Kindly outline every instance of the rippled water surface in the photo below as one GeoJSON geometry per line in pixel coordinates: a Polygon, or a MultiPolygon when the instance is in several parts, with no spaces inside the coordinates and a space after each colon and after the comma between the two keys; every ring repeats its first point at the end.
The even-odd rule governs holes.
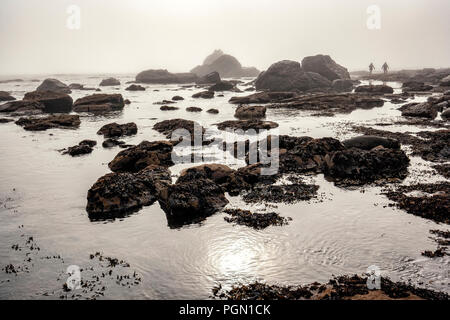
{"type": "MultiPolygon", "coordinates": [[[[0,298],[58,298],[66,278],[65,271],[69,265],[89,266],[93,263],[89,255],[95,252],[125,260],[143,281],[132,287],[121,286],[111,280],[105,280],[104,298],[149,298],[153,299],[192,298],[208,298],[214,285],[221,282],[224,286],[259,279],[270,283],[295,284],[327,281],[332,275],[362,273],[371,265],[379,266],[383,274],[397,280],[407,281],[434,289],[450,292],[448,257],[432,259],[421,257],[421,250],[435,249],[436,244],[430,237],[429,229],[449,229],[435,223],[387,206],[389,202],[376,187],[357,188],[353,190],[338,188],[319,175],[305,177],[320,186],[318,198],[293,204],[246,205],[239,197],[226,196],[230,201],[229,207],[270,210],[292,218],[288,226],[272,227],[259,231],[225,222],[223,213],[217,213],[201,223],[173,229],[168,226],[166,216],[157,203],[125,218],[108,221],[90,221],[85,211],[87,191],[99,177],[109,172],[107,164],[121,149],[105,149],[100,145],[104,138],[95,134],[101,126],[114,121],[121,123],[133,121],[138,125],[138,135],[121,139],[131,144],[165,138],[151,127],[163,119],[180,118],[195,120],[205,127],[213,127],[214,123],[232,119],[236,106],[227,102],[231,96],[250,94],[225,92],[223,97],[206,100],[189,98],[200,89],[182,89],[177,85],[146,85],[147,91],[129,92],[124,90],[133,76],[119,76],[122,86],[101,88],[104,93],[120,93],[132,102],[123,111],[106,117],[83,114],[79,130],[54,129],[41,132],[30,132],[12,123],[0,124],[0,264],[2,268],[9,264],[27,267],[27,271],[11,274],[0,271],[0,298]],[[75,158],[60,154],[59,150],[76,144],[83,139],[95,139],[98,143],[91,154],[75,158]],[[182,95],[186,100],[177,103],[178,111],[162,111],[152,103],[165,99],[169,100],[175,95],[182,95]],[[41,250],[13,249],[15,243],[22,247],[30,235],[41,250]],[[183,110],[191,105],[203,108],[202,113],[190,113],[183,110]],[[220,109],[218,116],[205,113],[209,108],[220,109]]],[[[267,118],[280,124],[279,133],[301,136],[346,138],[355,135],[347,130],[349,124],[372,124],[391,121],[401,116],[397,106],[387,102],[383,107],[330,117],[316,117],[305,111],[268,110],[267,118]]],[[[44,77],[24,77],[24,82],[0,83],[0,90],[10,91],[18,100],[27,92],[34,90],[44,77]]],[[[419,158],[411,157],[410,177],[405,181],[445,179],[436,174],[427,174],[430,165],[419,158]]],[[[77,76],[61,75],[56,77],[66,83],[78,82],[90,87],[96,87],[104,75],[77,76]]],[[[427,128],[389,126],[380,129],[411,132],[433,129],[427,128]]],[[[74,91],[71,95],[75,99],[93,93],[88,91],[74,91]]],[[[174,178],[185,165],[171,167],[174,178]]],[[[399,91],[400,83],[389,83],[399,91]]],[[[420,102],[427,97],[416,97],[420,102]]]]}

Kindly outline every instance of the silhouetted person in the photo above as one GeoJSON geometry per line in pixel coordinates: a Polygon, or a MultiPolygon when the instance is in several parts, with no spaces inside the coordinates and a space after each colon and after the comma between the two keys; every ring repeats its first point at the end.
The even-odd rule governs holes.
{"type": "Polygon", "coordinates": [[[370,62],[369,69],[370,74],[372,74],[372,73],[375,68],[372,62],[371,64],[370,62]]]}
{"type": "Polygon", "coordinates": [[[389,67],[386,62],[382,65],[382,67],[384,74],[387,74],[389,67]]]}

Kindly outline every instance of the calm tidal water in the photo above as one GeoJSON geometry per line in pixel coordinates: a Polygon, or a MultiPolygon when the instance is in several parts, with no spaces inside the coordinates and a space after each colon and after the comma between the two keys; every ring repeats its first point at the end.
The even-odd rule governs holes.
{"type": "MultiPolygon", "coordinates": [[[[227,196],[231,203],[226,207],[273,211],[293,219],[287,226],[272,227],[259,231],[225,222],[223,213],[217,213],[202,222],[175,229],[169,227],[164,213],[156,203],[124,218],[111,221],[90,221],[85,210],[87,191],[99,177],[109,172],[108,163],[122,148],[103,149],[101,145],[103,137],[95,134],[100,127],[111,122],[135,122],[138,127],[138,135],[121,139],[131,144],[165,138],[151,128],[155,123],[166,119],[179,118],[195,120],[205,127],[213,127],[214,123],[232,119],[236,106],[228,103],[230,96],[251,94],[226,92],[223,96],[208,100],[190,98],[199,88],[182,88],[178,85],[145,85],[147,91],[129,92],[125,83],[134,79],[132,75],[117,76],[123,85],[115,87],[102,87],[103,93],[120,93],[132,102],[123,111],[107,116],[81,115],[81,127],[76,130],[53,129],[41,132],[29,132],[11,122],[0,126],[0,268],[10,264],[22,267],[23,271],[13,274],[0,271],[0,299],[38,299],[59,297],[67,277],[65,271],[69,265],[92,266],[100,273],[105,269],[90,258],[90,254],[97,252],[126,261],[130,266],[127,270],[138,274],[143,281],[130,287],[120,285],[110,278],[100,281],[106,287],[103,298],[204,299],[210,297],[212,287],[218,283],[226,287],[236,283],[258,280],[281,284],[302,284],[328,281],[332,275],[363,273],[371,265],[379,266],[383,275],[436,290],[450,292],[450,257],[431,259],[421,256],[421,251],[436,248],[436,244],[430,237],[429,229],[449,229],[435,223],[386,206],[389,202],[380,192],[380,187],[367,187],[351,190],[339,188],[324,179],[322,174],[304,178],[320,186],[318,199],[290,204],[248,205],[239,198],[227,196]],[[57,151],[73,145],[84,139],[95,139],[98,143],[91,154],[73,158],[57,151]],[[177,103],[178,111],[161,111],[154,102],[171,99],[176,94],[186,99],[177,103]],[[193,106],[204,108],[202,113],[187,113],[184,108],[193,106]],[[26,243],[30,236],[40,250],[30,250],[26,243]],[[221,112],[215,116],[204,111],[214,107],[221,112]]],[[[279,133],[299,136],[347,138],[357,134],[345,131],[349,124],[371,125],[400,118],[399,106],[386,102],[383,107],[328,117],[311,116],[312,112],[268,109],[267,119],[279,123],[279,133]]],[[[33,91],[45,76],[23,77],[24,81],[0,84],[0,90],[9,91],[20,100],[26,92],[33,91]]],[[[430,165],[419,158],[411,157],[410,175],[405,182],[445,179],[437,174],[427,174],[430,165]]],[[[65,83],[81,83],[88,87],[97,87],[104,75],[52,75],[65,83]]],[[[416,131],[433,129],[411,127],[388,126],[380,129],[395,131],[416,131]]],[[[189,165],[177,165],[170,168],[175,179],[179,172],[189,165]]],[[[94,92],[73,90],[73,100],[94,92]]],[[[388,83],[399,92],[400,83],[388,83]]],[[[420,102],[427,97],[416,97],[420,102]]]]}

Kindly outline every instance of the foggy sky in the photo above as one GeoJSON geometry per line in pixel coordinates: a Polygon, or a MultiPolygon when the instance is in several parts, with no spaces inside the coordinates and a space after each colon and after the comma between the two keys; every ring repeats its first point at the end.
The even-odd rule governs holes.
{"type": "Polygon", "coordinates": [[[320,53],[329,54],[337,62],[352,70],[366,69],[371,61],[378,69],[385,60],[393,69],[429,67],[450,67],[450,0],[320,0],[309,1],[293,0],[53,0],[0,0],[0,75],[70,73],[132,73],[151,68],[163,68],[173,72],[187,71],[201,63],[205,57],[216,48],[235,56],[245,66],[255,66],[263,71],[274,62],[285,59],[300,61],[303,57],[320,53]],[[72,31],[66,27],[67,7],[73,4],[81,8],[81,29],[72,31]],[[368,5],[377,4],[381,10],[381,30],[369,30],[366,25],[368,5]]]}

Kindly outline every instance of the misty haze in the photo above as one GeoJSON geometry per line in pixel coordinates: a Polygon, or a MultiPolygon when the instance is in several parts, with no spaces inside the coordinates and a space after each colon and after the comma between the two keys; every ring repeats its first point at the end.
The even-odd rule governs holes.
{"type": "Polygon", "coordinates": [[[1,0],[0,13],[0,299],[120,300],[125,299],[174,300],[165,310],[168,316],[214,317],[215,313],[200,303],[210,298],[226,317],[249,312],[274,316],[278,310],[261,303],[259,310],[244,302],[242,310],[232,309],[224,300],[271,300],[299,300],[449,300],[450,288],[450,214],[450,2],[446,0],[357,0],[277,1],[267,0],[69,0],[1,0]],[[183,300],[200,300],[196,306],[183,300]]]}

